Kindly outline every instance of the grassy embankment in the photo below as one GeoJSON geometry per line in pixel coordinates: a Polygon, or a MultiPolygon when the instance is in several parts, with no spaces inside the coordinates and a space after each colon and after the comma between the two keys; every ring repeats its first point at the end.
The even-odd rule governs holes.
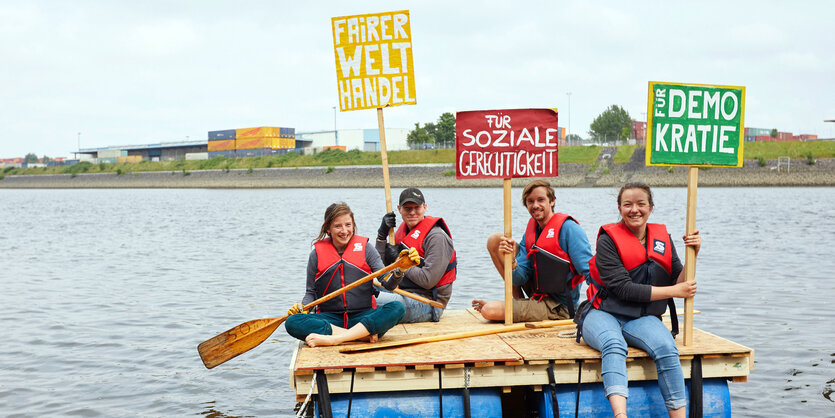
{"type": "MultiPolygon", "coordinates": [[[[373,152],[329,150],[313,155],[299,155],[291,153],[278,156],[246,158],[228,158],[218,157],[207,160],[150,162],[106,164],[81,163],[71,166],[60,166],[36,168],[16,168],[8,167],[0,171],[0,179],[6,175],[47,174],[114,173],[121,175],[127,173],[145,171],[168,171],[187,174],[191,171],[217,169],[223,170],[280,167],[336,166],[351,165],[381,165],[381,157],[379,152],[373,152]]],[[[763,164],[766,159],[774,159],[780,156],[788,156],[793,159],[800,159],[807,163],[819,158],[835,158],[835,141],[815,141],[811,142],[779,142],[745,143],[744,148],[745,159],[759,159],[763,164]]],[[[388,153],[389,164],[414,164],[453,163],[455,159],[455,149],[392,151],[388,153]]],[[[600,146],[566,146],[559,149],[559,163],[593,164],[601,150],[600,146]]],[[[614,163],[619,164],[627,163],[637,146],[631,145],[624,145],[619,147],[614,157],[614,163]]]]}

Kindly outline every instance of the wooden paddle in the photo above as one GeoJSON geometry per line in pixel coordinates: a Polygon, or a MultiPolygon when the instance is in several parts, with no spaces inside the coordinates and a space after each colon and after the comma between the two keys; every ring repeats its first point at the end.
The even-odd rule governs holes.
{"type": "Polygon", "coordinates": [[[533,327],[538,328],[544,328],[568,325],[575,325],[572,319],[565,320],[555,320],[541,321],[527,324],[521,323],[508,326],[499,327],[441,335],[422,337],[412,339],[371,344],[366,344],[347,346],[339,349],[339,353],[350,353],[361,352],[385,348],[397,347],[422,343],[444,341],[501,333],[516,331],[522,331],[533,327]]]}
{"type": "MultiPolygon", "coordinates": [[[[269,337],[281,323],[282,323],[290,316],[288,314],[278,318],[267,318],[252,320],[241,324],[199,344],[198,349],[199,354],[205,366],[210,369],[252,349],[257,346],[269,337]]],[[[416,264],[406,255],[400,257],[393,263],[346,286],[308,304],[303,307],[305,311],[372,280],[377,277],[399,268],[406,269],[416,264]]]]}
{"type": "MultiPolygon", "coordinates": [[[[531,329],[546,328],[560,326],[574,325],[573,319],[567,319],[563,320],[549,320],[526,323],[521,323],[508,326],[487,329],[475,331],[471,331],[442,335],[422,337],[406,340],[394,341],[379,343],[347,346],[340,349],[339,353],[352,353],[368,351],[379,349],[403,346],[422,343],[444,341],[486,335],[531,329]]],[[[662,316],[667,316],[670,314],[666,313],[662,316]]],[[[694,313],[700,313],[698,310],[694,313]]]]}
{"type": "MultiPolygon", "coordinates": [[[[444,305],[439,302],[431,300],[427,298],[403,290],[398,287],[391,292],[401,295],[405,297],[410,298],[437,308],[442,309],[444,308],[444,305]]],[[[385,287],[378,281],[374,279],[374,285],[381,288],[385,287]]]]}

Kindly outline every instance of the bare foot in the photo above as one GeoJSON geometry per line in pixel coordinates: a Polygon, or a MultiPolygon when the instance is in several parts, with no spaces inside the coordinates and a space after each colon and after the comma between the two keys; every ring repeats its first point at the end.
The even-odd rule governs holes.
{"type": "Polygon", "coordinates": [[[371,335],[359,338],[356,340],[362,341],[366,341],[371,343],[375,343],[378,341],[378,337],[375,333],[375,335],[371,335]]]}
{"type": "Polygon", "coordinates": [[[476,299],[472,301],[472,306],[477,312],[481,312],[481,311],[483,307],[487,302],[484,300],[476,299]]]}
{"type": "Polygon", "coordinates": [[[305,341],[309,347],[328,346],[335,345],[340,343],[335,336],[331,335],[326,335],[311,333],[306,337],[305,341]]]}

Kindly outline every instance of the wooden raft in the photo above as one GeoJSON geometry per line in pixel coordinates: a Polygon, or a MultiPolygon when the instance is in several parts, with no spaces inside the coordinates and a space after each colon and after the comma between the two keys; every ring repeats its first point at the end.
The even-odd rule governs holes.
{"type": "MultiPolygon", "coordinates": [[[[315,370],[323,370],[327,376],[330,393],[346,393],[350,391],[351,376],[354,371],[354,392],[370,392],[400,390],[437,390],[441,372],[444,388],[463,388],[468,377],[470,387],[502,387],[507,391],[513,386],[533,386],[535,390],[548,383],[546,368],[553,362],[557,383],[577,383],[578,368],[582,367],[581,380],[585,383],[602,381],[600,373],[600,353],[583,343],[576,343],[574,336],[567,336],[576,326],[569,326],[521,331],[356,353],[338,353],[339,346],[310,348],[300,341],[290,362],[290,383],[300,401],[306,396],[315,370]]],[[[745,382],[754,364],[754,350],[695,328],[693,345],[684,347],[681,333],[676,339],[684,375],[689,376],[693,355],[702,355],[703,378],[726,377],[738,382],[745,382]]],[[[381,341],[393,341],[505,326],[501,323],[486,322],[475,310],[446,310],[439,323],[400,324],[388,331],[381,341]]],[[[657,378],[655,364],[644,351],[630,347],[627,360],[627,372],[630,380],[653,380],[657,378]]]]}

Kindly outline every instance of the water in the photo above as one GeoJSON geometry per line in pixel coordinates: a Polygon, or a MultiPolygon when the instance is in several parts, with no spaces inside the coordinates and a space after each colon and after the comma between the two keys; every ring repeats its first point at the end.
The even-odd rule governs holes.
{"type": "MultiPolygon", "coordinates": [[[[39,416],[291,416],[296,400],[289,386],[289,357],[296,342],[280,328],[263,345],[210,371],[204,368],[195,350],[198,343],[246,320],[279,316],[302,297],[306,260],[327,204],[344,199],[354,209],[360,235],[373,236],[385,207],[382,189],[149,190],[0,190],[0,376],[0,415],[39,416]]],[[[835,230],[835,188],[700,188],[697,221],[704,242],[697,269],[698,291],[696,326],[755,349],[756,365],[747,383],[730,384],[735,416],[835,416],[835,336],[834,257],[830,254],[835,230]]],[[[444,216],[453,231],[461,269],[450,307],[465,309],[473,297],[502,298],[503,290],[483,247],[488,233],[503,230],[501,189],[425,189],[430,214],[444,216]]],[[[591,239],[600,224],[617,220],[614,189],[563,189],[557,191],[557,209],[575,216],[591,239]]],[[[686,189],[656,189],[656,209],[650,221],[667,224],[680,250],[684,226],[686,189]]],[[[521,190],[513,189],[514,236],[519,237],[528,216],[519,202],[521,190]]]]}

